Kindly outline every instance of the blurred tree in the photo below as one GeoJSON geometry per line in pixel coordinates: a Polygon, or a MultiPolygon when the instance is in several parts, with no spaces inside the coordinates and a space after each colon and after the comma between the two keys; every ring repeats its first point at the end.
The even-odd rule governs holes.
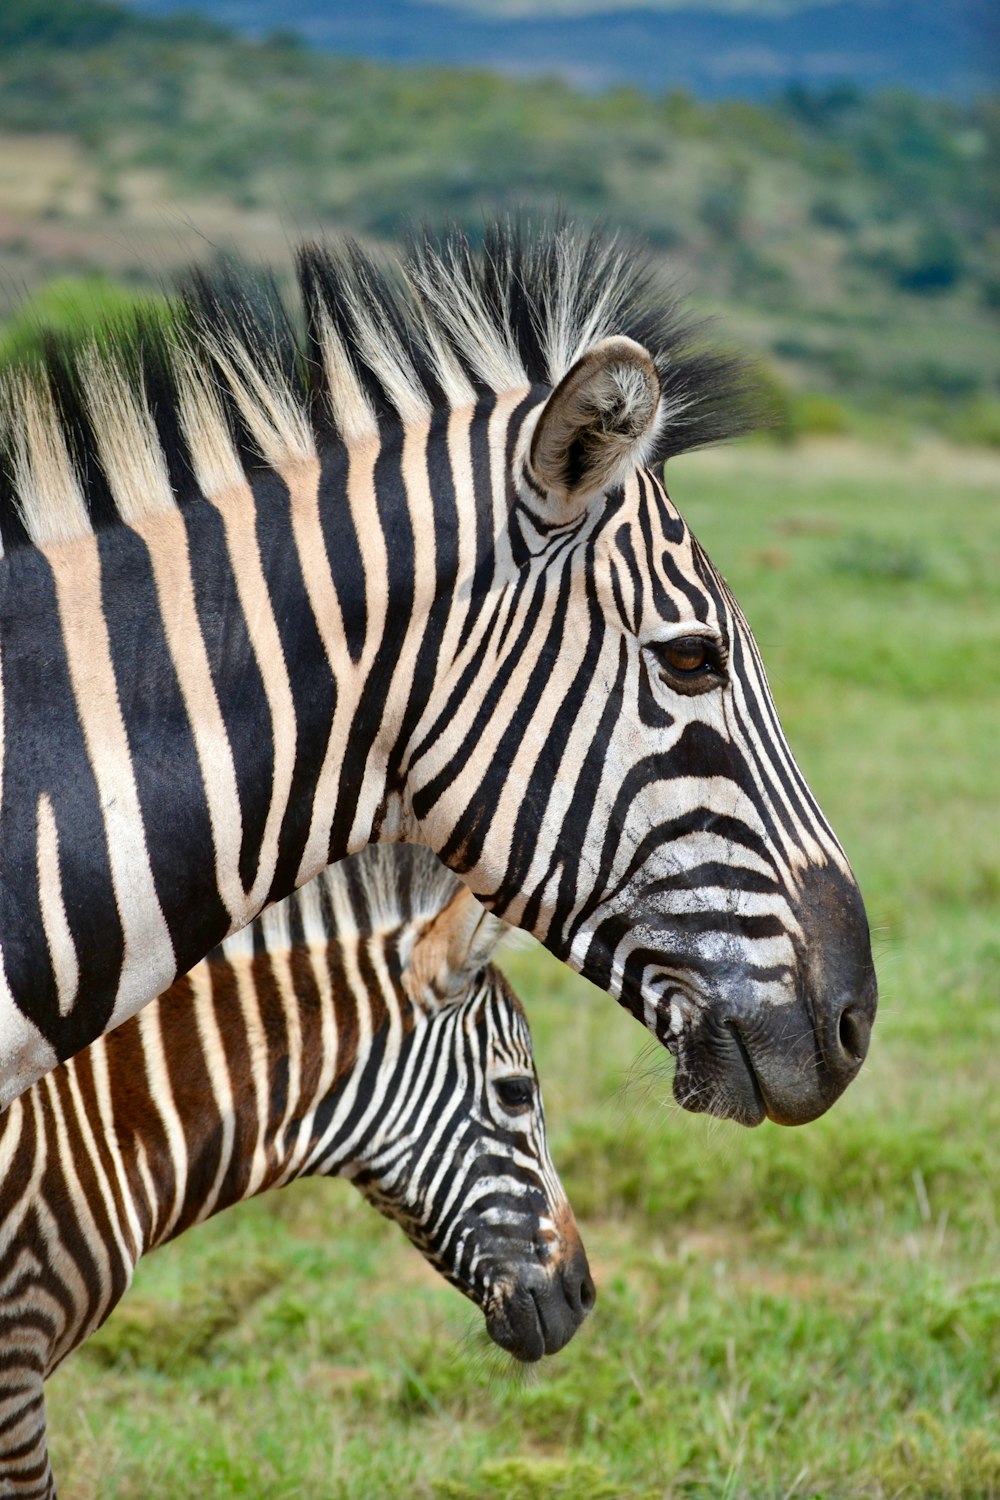
{"type": "Polygon", "coordinates": [[[723,180],[712,185],[702,194],[699,205],[699,217],[708,229],[720,239],[735,242],[740,239],[747,202],[747,173],[745,168],[733,164],[723,180]]]}
{"type": "Polygon", "coordinates": [[[964,253],[959,237],[941,223],[932,223],[921,227],[913,254],[895,269],[895,283],[902,289],[924,295],[932,295],[952,289],[964,275],[964,253]]]}

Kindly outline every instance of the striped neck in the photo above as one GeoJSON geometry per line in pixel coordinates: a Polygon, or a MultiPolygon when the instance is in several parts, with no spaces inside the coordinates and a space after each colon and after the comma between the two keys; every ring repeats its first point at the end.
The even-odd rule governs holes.
{"type": "Polygon", "coordinates": [[[430,472],[488,473],[502,463],[511,401],[493,397],[419,427],[389,427],[374,442],[327,449],[280,477],[261,469],[230,490],[48,546],[18,548],[0,562],[5,618],[3,680],[8,704],[3,780],[19,792],[5,802],[0,852],[29,849],[42,879],[18,882],[14,923],[0,921],[0,1067],[12,1070],[0,1098],[125,1019],[226,937],[328,865],[378,840],[420,837],[403,785],[402,762],[442,665],[455,650],[473,662],[480,641],[464,639],[475,603],[454,604],[456,580],[474,577],[499,521],[460,525],[457,494],[433,495],[430,472]],[[87,884],[69,889],[73,828],[107,856],[89,863],[87,884]],[[428,624],[438,610],[448,618],[445,639],[428,624]],[[420,548],[417,536],[434,533],[437,546],[420,548]],[[36,663],[48,662],[41,699],[36,663]]]}
{"type": "MultiPolygon", "coordinates": [[[[452,874],[424,848],[386,845],[335,866],[229,940],[129,1023],[66,1065],[72,1070],[105,1070],[113,1131],[126,1163],[144,1251],[237,1202],[319,1169],[327,1175],[353,1174],[364,1159],[379,1121],[379,1102],[404,1074],[406,1051],[433,1017],[419,991],[435,978],[414,973],[416,946],[442,921],[451,933],[451,902],[470,912],[466,950],[442,953],[442,963],[486,960],[496,942],[499,924],[481,912],[452,874]]],[[[473,971],[459,971],[464,991],[473,971]]]]}
{"type": "Polygon", "coordinates": [[[123,1028],[105,1038],[115,1134],[126,1164],[142,1238],[140,1254],[230,1206],[317,1169],[330,1176],[350,1171],[365,1143],[356,1121],[377,1076],[390,1069],[415,1021],[415,1007],[400,986],[399,947],[405,929],[363,939],[348,935],[283,952],[216,953],[123,1028]]]}

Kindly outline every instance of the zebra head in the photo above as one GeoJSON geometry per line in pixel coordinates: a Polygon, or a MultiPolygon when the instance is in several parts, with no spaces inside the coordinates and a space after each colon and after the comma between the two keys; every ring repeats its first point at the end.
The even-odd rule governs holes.
{"type": "Polygon", "coordinates": [[[526,1017],[500,972],[487,961],[503,929],[456,881],[453,900],[419,929],[402,928],[398,950],[402,988],[409,997],[393,1069],[382,1064],[378,1081],[386,1097],[356,1149],[350,1178],[374,1206],[398,1223],[429,1262],[483,1310],[491,1339],[521,1361],[534,1361],[565,1346],[594,1304],[595,1292],[573,1214],[549,1154],[540,1092],[526,1017]]]}
{"type": "Polygon", "coordinates": [[[467,633],[478,654],[476,672],[460,652],[414,742],[410,786],[421,833],[493,911],[537,935],[555,954],[615,996],[676,1056],[674,1095],[684,1107],[742,1121],[805,1122],[824,1112],[856,1074],[866,1053],[877,1002],[867,918],[848,860],[804,781],[783,736],[755,640],[733,596],[666,493],[661,468],[670,455],[731,430],[740,374],[724,359],[689,354],[685,327],[613,245],[557,237],[542,247],[502,237],[487,249],[483,271],[465,268],[468,296],[454,297],[455,263],[426,261],[419,276],[422,294],[469,363],[514,394],[493,398],[471,423],[471,475],[492,484],[495,526],[470,590],[481,630],[467,633]],[[488,348],[471,308],[490,306],[495,345],[488,348]]]}

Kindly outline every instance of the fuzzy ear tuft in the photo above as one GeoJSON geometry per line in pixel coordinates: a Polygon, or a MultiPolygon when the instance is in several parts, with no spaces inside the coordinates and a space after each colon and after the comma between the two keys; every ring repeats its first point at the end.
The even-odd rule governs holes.
{"type": "Polygon", "coordinates": [[[621,484],[642,461],[657,433],[660,419],[660,380],[653,360],[647,350],[630,338],[618,336],[602,339],[577,361],[552,393],[541,412],[530,445],[528,468],[537,485],[576,508],[595,494],[621,484]]]}
{"type": "Polygon", "coordinates": [[[436,916],[430,919],[416,936],[403,981],[414,1000],[426,999],[429,991],[440,998],[456,996],[465,988],[472,977],[489,961],[506,929],[505,924],[485,910],[466,887],[461,886],[436,916]]]}

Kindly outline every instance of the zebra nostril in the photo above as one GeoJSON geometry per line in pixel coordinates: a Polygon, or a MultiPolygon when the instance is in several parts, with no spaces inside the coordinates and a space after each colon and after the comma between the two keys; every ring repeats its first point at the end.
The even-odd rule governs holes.
{"type": "Polygon", "coordinates": [[[864,1013],[849,1005],[842,1013],[838,1025],[838,1040],[843,1053],[853,1064],[860,1064],[866,1055],[870,1038],[871,1028],[870,1020],[864,1013]]]}
{"type": "Polygon", "coordinates": [[[581,1319],[588,1315],[596,1302],[596,1291],[585,1256],[582,1252],[562,1272],[562,1282],[567,1303],[576,1317],[581,1319]]]}

